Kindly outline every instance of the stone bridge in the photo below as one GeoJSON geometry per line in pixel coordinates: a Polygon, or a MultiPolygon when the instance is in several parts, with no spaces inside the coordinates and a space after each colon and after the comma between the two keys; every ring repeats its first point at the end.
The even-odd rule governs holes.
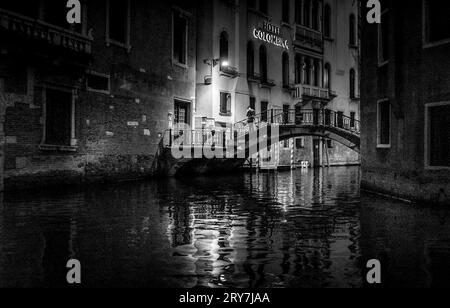
{"type": "Polygon", "coordinates": [[[271,109],[255,117],[252,125],[247,119],[237,123],[230,127],[220,130],[205,129],[201,130],[180,129],[167,131],[161,142],[158,157],[155,163],[155,171],[161,175],[200,174],[217,173],[239,169],[250,158],[259,152],[276,143],[293,138],[305,136],[313,136],[333,140],[359,153],[360,149],[360,122],[341,113],[326,109],[300,110],[283,110],[271,109]]]}

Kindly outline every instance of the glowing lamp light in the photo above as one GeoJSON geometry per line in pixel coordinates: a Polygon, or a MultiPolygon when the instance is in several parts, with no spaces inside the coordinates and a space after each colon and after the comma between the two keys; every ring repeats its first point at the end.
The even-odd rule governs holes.
{"type": "Polygon", "coordinates": [[[221,64],[222,67],[228,67],[229,66],[229,62],[227,61],[223,61],[221,64]]]}

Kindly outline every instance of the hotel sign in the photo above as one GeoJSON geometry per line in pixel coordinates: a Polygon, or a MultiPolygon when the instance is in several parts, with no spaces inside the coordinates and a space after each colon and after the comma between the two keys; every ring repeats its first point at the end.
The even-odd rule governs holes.
{"type": "Polygon", "coordinates": [[[267,43],[272,44],[278,47],[280,47],[284,49],[289,50],[289,45],[288,40],[285,40],[281,35],[281,31],[280,27],[272,24],[268,22],[264,22],[262,28],[254,28],[253,32],[253,36],[257,39],[267,43]]]}

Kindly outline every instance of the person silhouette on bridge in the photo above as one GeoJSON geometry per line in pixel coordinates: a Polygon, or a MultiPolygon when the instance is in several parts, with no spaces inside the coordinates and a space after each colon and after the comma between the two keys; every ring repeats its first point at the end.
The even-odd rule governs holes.
{"type": "Polygon", "coordinates": [[[250,105],[247,110],[247,123],[249,127],[249,132],[250,132],[254,131],[254,127],[255,117],[256,116],[255,111],[250,105]]]}

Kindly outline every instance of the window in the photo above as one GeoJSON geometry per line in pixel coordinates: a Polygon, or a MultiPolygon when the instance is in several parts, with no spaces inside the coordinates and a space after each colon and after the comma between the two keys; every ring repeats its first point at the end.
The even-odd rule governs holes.
{"type": "Polygon", "coordinates": [[[350,112],[350,128],[355,128],[356,120],[356,113],[354,112],[350,112]]]}
{"type": "Polygon", "coordinates": [[[298,53],[295,57],[295,83],[297,84],[301,84],[302,82],[303,64],[301,55],[298,55],[298,53]]]}
{"type": "Polygon", "coordinates": [[[253,42],[249,42],[247,46],[247,73],[248,77],[254,77],[255,75],[255,70],[254,61],[255,63],[254,47],[253,42]]]}
{"type": "Polygon", "coordinates": [[[44,145],[62,146],[71,146],[72,134],[72,119],[73,115],[72,108],[73,104],[72,97],[72,93],[58,90],[46,89],[45,96],[45,132],[44,145]]]}
{"type": "Polygon", "coordinates": [[[230,116],[231,114],[231,95],[230,93],[222,92],[220,94],[220,114],[223,116],[230,116]]]}
{"type": "Polygon", "coordinates": [[[262,101],[261,104],[261,122],[268,122],[268,102],[262,101]]]}
{"type": "Polygon", "coordinates": [[[289,56],[287,52],[283,52],[282,59],[282,71],[283,85],[284,87],[288,87],[290,82],[289,73],[290,73],[289,68],[289,56]]]}
{"type": "Polygon", "coordinates": [[[106,75],[91,72],[86,74],[86,85],[88,90],[90,91],[104,93],[109,94],[110,92],[110,77],[106,75]]]}
{"type": "Polygon", "coordinates": [[[349,43],[351,46],[355,46],[357,45],[356,38],[356,20],[355,15],[351,14],[349,20],[349,43]]]}
{"type": "Polygon", "coordinates": [[[303,138],[297,138],[296,141],[296,147],[297,149],[301,149],[305,148],[305,139],[303,138]]]}
{"type": "Polygon", "coordinates": [[[303,25],[307,27],[310,27],[311,21],[310,9],[311,7],[310,0],[304,0],[303,18],[303,25]]]}
{"type": "Polygon", "coordinates": [[[391,108],[389,100],[382,100],[378,102],[377,121],[377,130],[378,148],[389,148],[391,145],[391,138],[390,134],[391,128],[391,108]]]}
{"type": "Polygon", "coordinates": [[[260,69],[261,79],[263,83],[268,81],[268,77],[267,60],[267,51],[265,46],[263,44],[260,48],[260,69]]]}
{"type": "Polygon", "coordinates": [[[426,43],[433,43],[442,41],[446,40],[450,40],[450,16],[445,8],[449,7],[448,6],[448,0],[425,0],[425,14],[426,43]]]}
{"type": "Polygon", "coordinates": [[[309,58],[305,58],[303,66],[303,73],[304,71],[303,82],[304,84],[311,85],[311,73],[313,68],[313,64],[311,62],[309,58]]]}
{"type": "Polygon", "coordinates": [[[302,0],[295,0],[295,20],[296,24],[302,24],[302,4],[303,6],[302,0]]]}
{"type": "Polygon", "coordinates": [[[331,67],[329,63],[326,63],[324,67],[324,78],[323,82],[324,84],[324,88],[329,89],[331,89],[331,67]]]}
{"type": "Polygon", "coordinates": [[[382,15],[382,22],[378,27],[378,61],[380,66],[386,64],[389,60],[389,16],[388,11],[384,11],[382,15]]]}
{"type": "Polygon", "coordinates": [[[176,63],[186,65],[187,63],[187,53],[188,31],[188,23],[187,19],[178,12],[174,12],[173,15],[173,58],[176,63]]]}
{"type": "Polygon", "coordinates": [[[174,123],[178,125],[179,126],[184,124],[185,125],[189,125],[190,123],[190,103],[185,101],[175,100],[174,103],[174,123]]]}
{"type": "Polygon", "coordinates": [[[228,35],[226,32],[222,32],[220,36],[220,56],[221,66],[224,62],[228,62],[229,56],[229,46],[228,35]]]}
{"type": "Polygon", "coordinates": [[[290,22],[290,0],[283,0],[282,5],[282,21],[289,24],[290,22]]]}
{"type": "Polygon", "coordinates": [[[312,13],[312,18],[311,23],[312,21],[312,27],[313,29],[318,31],[319,29],[319,3],[317,0],[313,0],[312,13]]]}
{"type": "Polygon", "coordinates": [[[426,106],[426,130],[427,128],[426,137],[426,156],[427,154],[426,163],[427,167],[433,167],[437,168],[442,167],[450,168],[450,102],[443,103],[431,104],[426,106]]]}
{"type": "Polygon", "coordinates": [[[331,38],[331,8],[329,4],[326,4],[324,10],[324,36],[328,38],[331,38]]]}
{"type": "Polygon", "coordinates": [[[349,85],[350,83],[350,98],[356,98],[356,74],[354,69],[351,69],[350,72],[349,77],[350,75],[349,85]]]}
{"type": "Polygon", "coordinates": [[[256,111],[256,98],[254,97],[250,97],[249,100],[250,100],[249,105],[252,109],[256,111]]]}
{"type": "Polygon", "coordinates": [[[320,61],[318,60],[314,60],[313,63],[313,68],[312,66],[313,72],[313,79],[314,77],[313,84],[314,86],[319,87],[320,85],[320,71],[319,69],[320,65],[320,61]]]}
{"type": "Polygon", "coordinates": [[[267,15],[268,13],[268,0],[260,0],[259,2],[259,6],[260,12],[267,15]]]}
{"type": "Polygon", "coordinates": [[[129,0],[108,0],[107,3],[107,40],[111,41],[125,45],[129,45],[130,16],[130,11],[129,0]]]}

